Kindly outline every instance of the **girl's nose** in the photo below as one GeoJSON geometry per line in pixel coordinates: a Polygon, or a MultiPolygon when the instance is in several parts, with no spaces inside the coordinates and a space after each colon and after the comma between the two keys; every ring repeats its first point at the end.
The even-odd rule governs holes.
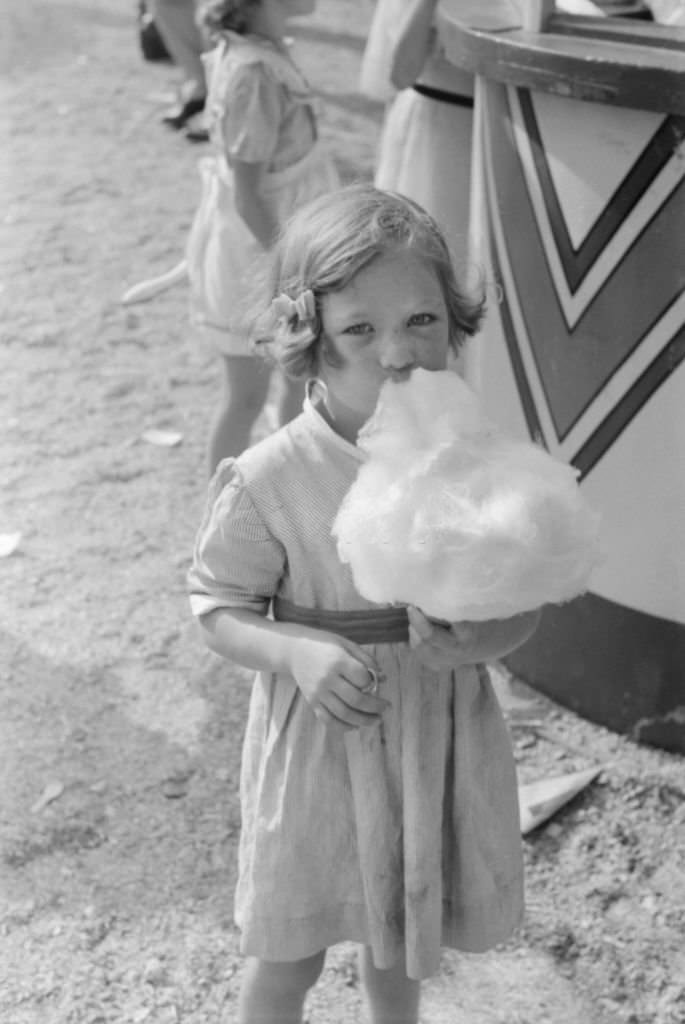
{"type": "Polygon", "coordinates": [[[412,365],[415,358],[414,347],[411,340],[404,331],[388,332],[382,339],[379,360],[382,367],[391,370],[400,370],[412,365]]]}

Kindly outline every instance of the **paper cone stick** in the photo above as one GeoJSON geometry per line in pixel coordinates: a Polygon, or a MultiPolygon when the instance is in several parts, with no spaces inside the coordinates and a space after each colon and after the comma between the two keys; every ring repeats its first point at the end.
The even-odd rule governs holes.
{"type": "Polygon", "coordinates": [[[602,769],[597,767],[591,769],[519,785],[520,822],[521,834],[526,835],[549,818],[591,782],[595,779],[602,769]]]}
{"type": "Polygon", "coordinates": [[[186,260],[182,260],[177,265],[161,275],[141,282],[131,287],[123,295],[120,302],[124,305],[131,305],[149,300],[158,294],[168,289],[188,276],[188,266],[186,260]]]}

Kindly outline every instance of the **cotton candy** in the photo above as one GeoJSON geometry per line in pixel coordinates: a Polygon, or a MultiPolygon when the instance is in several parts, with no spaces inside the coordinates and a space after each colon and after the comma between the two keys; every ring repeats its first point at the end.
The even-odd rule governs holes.
{"type": "Polygon", "coordinates": [[[407,381],[384,383],[374,414],[357,440],[367,457],[342,504],[332,528],[340,559],[350,565],[357,590],[367,599],[382,604],[405,603],[417,606],[429,617],[450,622],[507,617],[549,603],[564,602],[584,591],[598,556],[598,517],[587,505],[578,487],[575,470],[534,444],[507,438],[486,418],[474,393],[454,372],[415,370],[407,381]]]}

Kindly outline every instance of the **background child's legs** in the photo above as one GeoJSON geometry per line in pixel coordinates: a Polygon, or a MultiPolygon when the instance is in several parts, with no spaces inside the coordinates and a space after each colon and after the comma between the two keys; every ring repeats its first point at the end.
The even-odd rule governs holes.
{"type": "Polygon", "coordinates": [[[238,1024],[301,1024],[303,1006],[307,991],[317,980],[324,964],[325,950],[313,956],[299,961],[285,963],[259,960],[255,958],[249,958],[246,965],[240,995],[238,1024]]]}
{"type": "Polygon", "coordinates": [[[204,68],[200,55],[205,48],[203,38],[195,22],[195,0],[151,0],[151,9],[155,23],[170,55],[175,63],[182,71],[184,78],[181,89],[182,99],[201,98],[206,95],[204,68]]]}
{"type": "Polygon", "coordinates": [[[390,970],[381,970],[375,967],[369,947],[362,947],[360,951],[360,975],[368,999],[372,1024],[417,1024],[420,992],[420,983],[406,977],[403,960],[390,970]]]}
{"type": "Polygon", "coordinates": [[[224,404],[214,423],[209,448],[210,476],[223,458],[237,456],[248,447],[253,426],[265,403],[269,389],[271,369],[260,360],[252,356],[223,356],[225,379],[224,404]]]}

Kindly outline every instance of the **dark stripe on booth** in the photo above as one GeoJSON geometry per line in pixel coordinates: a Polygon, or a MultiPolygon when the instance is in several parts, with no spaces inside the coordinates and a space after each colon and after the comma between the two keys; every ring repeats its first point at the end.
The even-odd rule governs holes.
{"type": "MultiPolygon", "coordinates": [[[[497,241],[494,229],[492,211],[500,207],[498,194],[492,194],[489,175],[486,175],[486,200],[489,243],[492,266],[495,279],[500,287],[501,296],[498,305],[506,345],[524,415],[530,436],[536,442],[548,448],[541,425],[521,354],[507,296],[507,290],[503,283],[502,270],[497,241]]],[[[497,119],[492,117],[488,119],[490,126],[498,124],[497,119]]],[[[493,151],[488,147],[490,156],[493,151]]]]}
{"type": "Polygon", "coordinates": [[[601,423],[587,442],[570,461],[579,470],[581,480],[587,475],[655,392],[685,358],[685,327],[683,327],[660,352],[624,396],[601,423]]]}
{"type": "Polygon", "coordinates": [[[527,133],[530,139],[534,162],[554,238],[569,289],[574,293],[613,236],[658,174],[673,155],[685,135],[685,118],[676,116],[666,117],[656,132],[646,144],[641,154],[618,186],[578,249],[574,249],[554,184],[529,91],[519,88],[518,94],[527,133]]]}
{"type": "Polygon", "coordinates": [[[682,675],[685,662],[685,625],[628,608],[594,594],[587,594],[565,605],[545,607],[539,626],[531,640],[505,659],[511,670],[536,688],[582,716],[640,741],[685,753],[685,680],[682,675]]]}

